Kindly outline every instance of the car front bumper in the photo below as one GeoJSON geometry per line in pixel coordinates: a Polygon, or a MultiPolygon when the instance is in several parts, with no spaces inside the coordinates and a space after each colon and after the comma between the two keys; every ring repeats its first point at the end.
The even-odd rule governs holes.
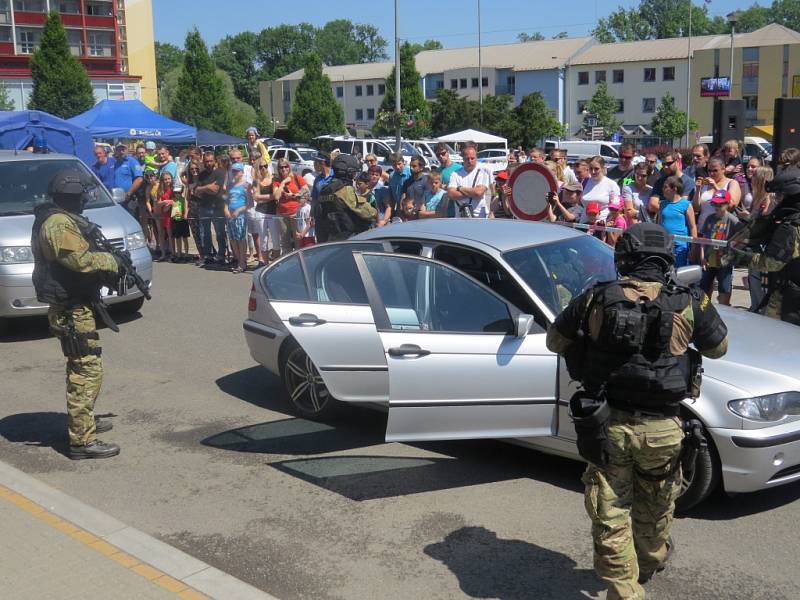
{"type": "Polygon", "coordinates": [[[795,421],[765,428],[749,430],[713,428],[709,429],[721,459],[724,488],[729,492],[750,492],[777,486],[800,480],[800,423],[795,421]]]}

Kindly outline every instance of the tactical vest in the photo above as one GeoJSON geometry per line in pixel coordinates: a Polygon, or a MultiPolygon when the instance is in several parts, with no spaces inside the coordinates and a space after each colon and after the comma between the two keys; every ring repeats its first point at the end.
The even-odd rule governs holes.
{"type": "Polygon", "coordinates": [[[48,260],[42,251],[40,233],[42,226],[49,217],[56,214],[65,214],[77,225],[81,233],[89,244],[89,251],[99,251],[89,234],[89,223],[84,218],[65,211],[54,204],[50,203],[35,208],[35,220],[33,225],[31,242],[35,263],[32,277],[37,299],[42,303],[68,305],[87,304],[97,299],[101,285],[101,275],[97,273],[80,273],[70,270],[54,260],[48,260]]]}
{"type": "Polygon", "coordinates": [[[373,222],[363,218],[351,210],[347,205],[337,194],[342,193],[351,193],[356,196],[356,189],[338,179],[334,179],[328,184],[322,188],[318,204],[314,212],[315,235],[320,242],[345,240],[358,233],[368,230],[373,222]]]}
{"type": "Polygon", "coordinates": [[[786,263],[782,270],[768,275],[768,294],[778,290],[781,294],[780,316],[781,320],[800,326],[800,256],[796,256],[796,251],[800,234],[800,212],[793,212],[780,220],[765,250],[767,256],[786,263]]]}
{"type": "Polygon", "coordinates": [[[662,286],[660,294],[650,302],[646,297],[634,302],[624,295],[625,280],[599,287],[588,308],[586,318],[590,318],[594,310],[601,311],[599,331],[587,331],[585,336],[586,350],[582,377],[585,388],[592,392],[604,391],[610,404],[616,407],[664,412],[669,407],[675,408],[679,402],[689,395],[690,373],[684,351],[675,356],[671,352],[673,337],[679,333],[675,329],[676,317],[688,307],[691,301],[690,291],[686,288],[668,285],[662,286]]]}

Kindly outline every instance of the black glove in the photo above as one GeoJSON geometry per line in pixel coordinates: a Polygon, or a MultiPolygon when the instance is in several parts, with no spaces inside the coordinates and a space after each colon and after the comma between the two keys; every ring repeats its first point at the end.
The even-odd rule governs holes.
{"type": "Polygon", "coordinates": [[[128,272],[128,268],[127,263],[124,258],[118,255],[114,254],[114,258],[117,264],[117,276],[122,277],[126,276],[128,272]]]}
{"type": "Polygon", "coordinates": [[[731,245],[729,245],[726,254],[721,257],[721,262],[723,267],[733,264],[734,265],[747,265],[753,257],[754,253],[748,250],[744,250],[731,245]]]}

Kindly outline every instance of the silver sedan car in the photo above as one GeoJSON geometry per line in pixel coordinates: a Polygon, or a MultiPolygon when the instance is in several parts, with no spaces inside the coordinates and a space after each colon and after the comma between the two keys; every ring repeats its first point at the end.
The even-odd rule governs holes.
{"type": "MultiPolygon", "coordinates": [[[[568,416],[568,401],[576,388],[560,358],[545,348],[545,329],[572,298],[594,282],[616,278],[612,249],[591,236],[552,224],[502,220],[434,219],[376,228],[349,241],[314,246],[298,251],[255,273],[244,330],[252,358],[283,379],[292,409],[304,417],[323,419],[343,403],[378,404],[388,409],[386,441],[404,441],[503,438],[549,453],[578,459],[574,429],[568,416]]],[[[693,476],[685,480],[680,505],[685,509],[701,501],[721,484],[728,493],[749,492],[800,480],[800,328],[739,310],[720,308],[730,335],[728,355],[719,360],[706,360],[701,398],[683,401],[684,416],[701,420],[710,443],[701,452],[693,476]]]]}

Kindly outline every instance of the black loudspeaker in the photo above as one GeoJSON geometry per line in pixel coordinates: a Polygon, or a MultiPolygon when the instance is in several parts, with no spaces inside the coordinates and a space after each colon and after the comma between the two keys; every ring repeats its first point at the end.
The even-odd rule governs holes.
{"type": "Polygon", "coordinates": [[[713,149],[719,148],[728,140],[737,140],[743,143],[745,130],[745,121],[744,117],[745,109],[745,104],[744,100],[723,100],[717,99],[714,104],[713,131],[713,149]]]}
{"type": "Polygon", "coordinates": [[[773,144],[772,157],[773,167],[775,167],[782,151],[791,147],[800,148],[800,98],[776,98],[774,104],[774,115],[773,144]]]}

